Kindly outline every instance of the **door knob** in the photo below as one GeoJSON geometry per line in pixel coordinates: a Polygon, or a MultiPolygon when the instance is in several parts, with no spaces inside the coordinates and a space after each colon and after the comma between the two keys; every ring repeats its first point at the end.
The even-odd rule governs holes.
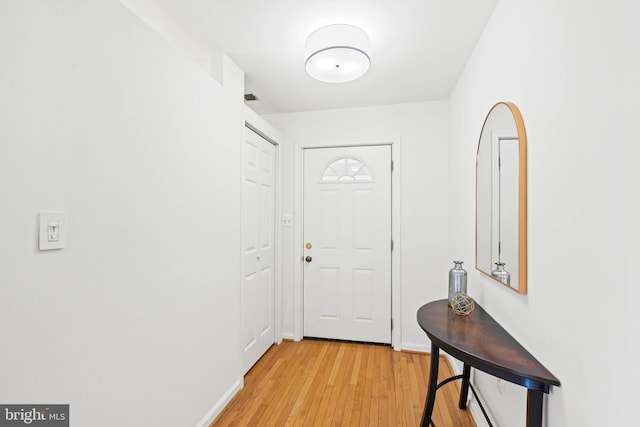
{"type": "Polygon", "coordinates": [[[306,256],[305,259],[306,262],[308,263],[312,261],[312,257],[310,256],[306,256]]]}

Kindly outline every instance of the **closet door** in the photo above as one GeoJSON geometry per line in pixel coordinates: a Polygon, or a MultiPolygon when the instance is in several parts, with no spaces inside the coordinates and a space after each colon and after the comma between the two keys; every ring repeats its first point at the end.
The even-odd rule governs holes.
{"type": "Polygon", "coordinates": [[[242,261],[241,304],[241,327],[242,361],[243,373],[247,372],[271,346],[275,340],[274,316],[275,274],[275,184],[276,150],[275,146],[245,126],[243,146],[242,222],[242,261]]]}

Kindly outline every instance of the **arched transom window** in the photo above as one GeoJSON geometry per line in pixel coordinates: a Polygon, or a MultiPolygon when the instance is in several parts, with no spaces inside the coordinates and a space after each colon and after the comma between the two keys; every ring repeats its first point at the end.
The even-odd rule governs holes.
{"type": "Polygon", "coordinates": [[[340,182],[344,183],[353,182],[372,182],[373,178],[372,174],[368,166],[356,159],[348,157],[337,159],[327,167],[322,175],[321,182],[326,183],[333,183],[340,182]]]}

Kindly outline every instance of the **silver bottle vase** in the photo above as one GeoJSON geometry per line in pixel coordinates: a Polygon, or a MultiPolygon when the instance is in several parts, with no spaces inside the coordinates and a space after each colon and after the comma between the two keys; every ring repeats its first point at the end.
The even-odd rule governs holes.
{"type": "Polygon", "coordinates": [[[463,261],[454,261],[454,267],[449,272],[448,300],[448,305],[451,306],[451,301],[453,297],[457,294],[467,294],[467,273],[462,267],[463,261]]]}
{"type": "Polygon", "coordinates": [[[504,269],[505,263],[501,262],[496,262],[496,267],[497,268],[492,271],[492,276],[501,282],[505,284],[510,285],[510,273],[504,269]]]}

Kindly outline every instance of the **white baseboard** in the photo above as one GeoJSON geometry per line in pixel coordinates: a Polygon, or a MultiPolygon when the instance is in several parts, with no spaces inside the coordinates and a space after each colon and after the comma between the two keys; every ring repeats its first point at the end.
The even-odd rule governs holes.
{"type": "Polygon", "coordinates": [[[231,387],[203,418],[195,427],[208,427],[216,418],[222,411],[235,395],[242,389],[243,385],[242,380],[237,380],[231,387]]]}
{"type": "Polygon", "coordinates": [[[409,351],[426,353],[430,353],[431,350],[429,345],[425,344],[408,343],[404,342],[401,345],[401,349],[404,350],[409,351]]]}
{"type": "Polygon", "coordinates": [[[287,333],[283,332],[281,335],[284,340],[294,341],[295,339],[295,337],[293,333],[287,333]]]}

